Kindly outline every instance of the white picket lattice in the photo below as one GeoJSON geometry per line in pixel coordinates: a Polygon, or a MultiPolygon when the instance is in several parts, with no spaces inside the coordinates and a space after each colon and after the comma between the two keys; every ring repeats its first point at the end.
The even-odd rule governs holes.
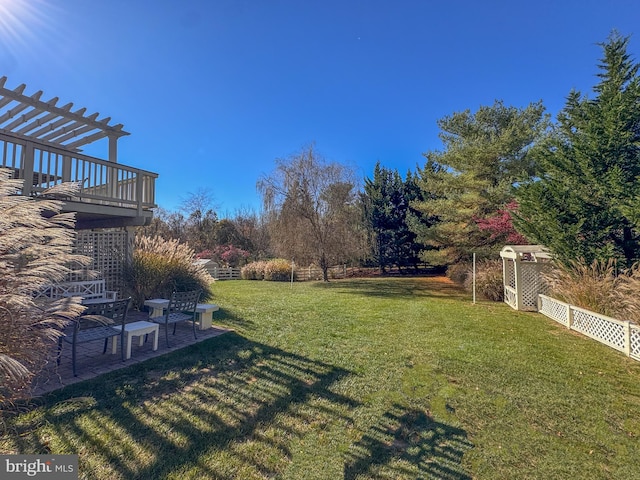
{"type": "Polygon", "coordinates": [[[549,265],[548,261],[550,257],[542,245],[507,245],[500,252],[503,264],[503,275],[504,297],[506,303],[516,310],[533,311],[537,310],[538,294],[546,294],[546,285],[541,274],[549,265]]]}
{"type": "Polygon", "coordinates": [[[631,325],[630,328],[631,332],[630,333],[630,356],[636,360],[640,360],[640,326],[636,325],[631,325]]]}
{"type": "Polygon", "coordinates": [[[640,361],[640,326],[626,321],[622,321],[561,302],[545,295],[539,295],[538,302],[538,311],[548,317],[571,329],[579,332],[608,346],[624,353],[630,357],[640,361]]]}
{"type": "Polygon", "coordinates": [[[539,295],[538,300],[538,311],[569,328],[569,313],[571,306],[565,303],[543,295],[539,295]]]}
{"type": "Polygon", "coordinates": [[[515,289],[515,288],[505,285],[504,288],[504,300],[507,304],[513,308],[517,308],[517,293],[515,289]]]}
{"type": "Polygon", "coordinates": [[[618,320],[608,317],[573,306],[573,320],[571,328],[613,348],[620,351],[624,351],[625,347],[625,339],[624,324],[618,320]]]}
{"type": "Polygon", "coordinates": [[[545,285],[541,275],[541,271],[545,265],[540,263],[533,263],[521,262],[519,265],[521,272],[519,283],[519,287],[522,291],[522,308],[526,310],[536,310],[538,294],[545,293],[545,285]]]}

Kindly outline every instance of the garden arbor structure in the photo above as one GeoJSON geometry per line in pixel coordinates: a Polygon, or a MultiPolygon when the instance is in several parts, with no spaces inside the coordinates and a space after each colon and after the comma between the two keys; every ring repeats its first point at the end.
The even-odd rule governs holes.
{"type": "MultiPolygon", "coordinates": [[[[116,290],[121,286],[123,261],[131,252],[134,227],[148,224],[152,218],[155,201],[155,181],[158,174],[118,163],[117,147],[118,139],[130,133],[124,132],[122,124],[110,125],[110,117],[99,119],[98,112],[86,116],[86,108],[74,109],[72,102],[58,107],[58,97],[42,100],[42,90],[30,95],[23,94],[27,86],[23,84],[13,89],[5,87],[7,77],[0,77],[0,166],[9,169],[15,178],[25,180],[20,195],[39,197],[48,188],[63,182],[75,182],[80,188],[74,197],[61,198],[64,212],[75,212],[77,236],[76,246],[77,252],[93,258],[93,264],[87,268],[99,271],[106,282],[108,290],[116,290]],[[104,139],[108,142],[108,154],[106,160],[84,155],[80,148],[104,139]]],[[[69,280],[84,280],[84,278],[73,278],[69,280]]]]}
{"type": "Polygon", "coordinates": [[[541,273],[552,257],[542,245],[507,245],[499,252],[503,262],[503,273],[504,301],[513,308],[517,310],[537,311],[538,305],[538,294],[547,292],[541,273]]]}

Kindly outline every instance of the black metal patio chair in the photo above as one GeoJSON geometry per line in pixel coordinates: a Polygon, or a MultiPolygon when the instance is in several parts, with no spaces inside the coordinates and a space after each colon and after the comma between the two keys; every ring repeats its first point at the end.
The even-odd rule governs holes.
{"type": "Polygon", "coordinates": [[[187,321],[191,321],[193,329],[194,339],[197,339],[196,328],[196,310],[202,291],[199,290],[184,292],[173,292],[168,306],[164,313],[161,317],[150,318],[151,321],[165,326],[165,336],[168,349],[170,348],[168,332],[170,324],[173,324],[173,336],[176,332],[176,326],[178,322],[187,321]]]}
{"type": "Polygon", "coordinates": [[[72,345],[72,361],[73,375],[77,376],[76,364],[77,356],[77,345],[98,340],[104,340],[103,354],[106,353],[107,346],[109,338],[120,336],[121,360],[125,359],[124,349],[125,329],[126,320],[131,298],[120,300],[113,300],[88,304],[86,309],[81,316],[74,320],[71,328],[59,340],[59,346],[58,365],[60,361],[60,354],[63,340],[72,345]]]}

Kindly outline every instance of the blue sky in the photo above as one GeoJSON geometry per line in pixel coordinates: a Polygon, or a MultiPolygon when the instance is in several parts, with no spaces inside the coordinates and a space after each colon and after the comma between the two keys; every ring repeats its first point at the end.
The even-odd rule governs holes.
{"type": "MultiPolygon", "coordinates": [[[[423,152],[440,148],[436,120],[455,112],[492,104],[497,98],[518,108],[542,99],[549,112],[556,115],[572,87],[587,93],[595,83],[601,43],[614,28],[624,35],[631,35],[630,52],[638,61],[640,2],[633,0],[520,1],[516,0],[367,0],[0,0],[0,76],[7,76],[9,89],[26,82],[28,95],[43,89],[43,99],[60,96],[59,106],[69,102],[120,122],[131,135],[119,141],[119,162],[159,173],[156,201],[162,207],[174,211],[190,193],[210,191],[221,215],[233,215],[239,208],[259,208],[260,200],[255,187],[258,178],[273,171],[275,158],[286,158],[311,142],[326,159],[352,166],[360,177],[371,176],[376,161],[403,174],[424,164],[423,152]]],[[[106,159],[106,144],[99,143],[85,152],[106,159]]]]}

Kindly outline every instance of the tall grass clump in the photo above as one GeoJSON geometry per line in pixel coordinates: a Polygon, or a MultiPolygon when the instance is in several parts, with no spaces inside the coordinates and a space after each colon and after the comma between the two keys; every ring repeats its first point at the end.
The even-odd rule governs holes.
{"type": "Polygon", "coordinates": [[[11,179],[11,171],[0,168],[0,331],[0,411],[16,399],[27,396],[31,381],[46,365],[65,324],[84,310],[77,298],[67,298],[55,301],[34,299],[33,293],[50,284],[61,282],[76,266],[80,267],[89,264],[90,258],[72,254],[75,219],[74,214],[60,213],[62,205],[60,201],[46,199],[48,195],[72,195],[78,190],[75,184],[58,185],[45,191],[40,199],[17,195],[23,184],[22,180],[11,179]],[[46,211],[48,219],[42,216],[46,211]]]}
{"type": "Polygon", "coordinates": [[[241,271],[241,275],[242,279],[249,280],[263,280],[266,263],[265,261],[253,261],[242,267],[241,271]]]}
{"type": "Polygon", "coordinates": [[[202,266],[194,264],[195,256],[194,250],[187,245],[176,240],[167,240],[157,237],[140,236],[136,237],[132,262],[125,267],[125,288],[132,299],[135,306],[140,309],[144,304],[145,300],[151,298],[169,298],[173,291],[203,290],[202,301],[211,297],[210,285],[215,281],[202,266]]]}
{"type": "Polygon", "coordinates": [[[264,279],[270,281],[290,281],[291,277],[292,265],[288,260],[282,259],[272,259],[267,262],[265,266],[264,279]]]}
{"type": "Polygon", "coordinates": [[[551,296],[561,301],[608,316],[615,317],[619,308],[618,304],[619,294],[615,292],[619,283],[619,276],[615,275],[615,264],[612,260],[606,261],[596,260],[589,265],[580,260],[575,260],[568,263],[556,263],[550,271],[542,274],[549,287],[551,296]]]}
{"type": "Polygon", "coordinates": [[[622,320],[631,320],[640,324],[640,266],[636,265],[629,269],[618,271],[615,261],[611,260],[606,261],[596,260],[587,266],[582,259],[565,264],[556,263],[553,269],[545,273],[544,277],[550,289],[550,296],[570,304],[608,316],[622,320]]]}
{"type": "MultiPolygon", "coordinates": [[[[503,268],[501,260],[490,260],[481,260],[476,263],[476,292],[479,297],[487,300],[499,302],[504,300],[503,268]]],[[[473,288],[473,279],[472,270],[470,269],[468,275],[466,276],[464,285],[467,290],[471,291],[473,288]]]]}
{"type": "MultiPolygon", "coordinates": [[[[479,297],[491,301],[504,301],[504,295],[502,260],[481,260],[476,263],[476,292],[479,297]]],[[[473,291],[473,266],[468,263],[460,263],[451,265],[447,269],[446,276],[455,283],[462,286],[468,291],[473,291]]]]}
{"type": "Polygon", "coordinates": [[[458,264],[449,265],[446,271],[446,275],[450,280],[459,285],[464,285],[467,279],[472,273],[472,267],[467,263],[456,263],[458,264]]]}
{"type": "Polygon", "coordinates": [[[291,280],[291,273],[292,265],[288,260],[282,259],[273,259],[266,261],[260,261],[252,262],[244,266],[241,270],[241,278],[248,280],[286,281],[291,280]]]}

